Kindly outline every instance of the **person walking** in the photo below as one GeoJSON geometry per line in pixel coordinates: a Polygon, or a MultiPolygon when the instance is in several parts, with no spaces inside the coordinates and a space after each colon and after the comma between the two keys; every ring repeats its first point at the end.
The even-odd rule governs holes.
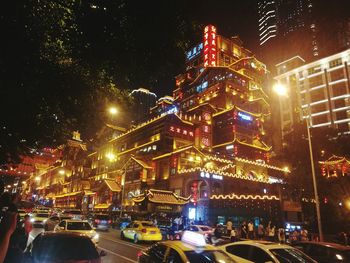
{"type": "Polygon", "coordinates": [[[238,240],[236,238],[237,234],[235,229],[234,226],[231,230],[230,234],[230,238],[231,242],[235,242],[238,240]]]}
{"type": "Polygon", "coordinates": [[[263,239],[264,235],[264,227],[261,222],[260,222],[258,226],[258,231],[257,229],[258,235],[258,239],[261,240],[263,239]]]}
{"type": "Polygon", "coordinates": [[[248,238],[250,239],[254,239],[254,226],[252,222],[250,221],[249,220],[248,227],[248,238]]]}
{"type": "Polygon", "coordinates": [[[241,238],[246,239],[247,239],[248,230],[247,229],[246,221],[243,221],[242,225],[241,226],[241,238]]]}
{"type": "Polygon", "coordinates": [[[284,244],[286,240],[285,233],[285,232],[284,228],[280,227],[278,230],[278,239],[279,243],[284,244]]]}
{"type": "Polygon", "coordinates": [[[272,226],[272,228],[271,226],[268,234],[268,237],[269,241],[274,242],[275,234],[275,226],[272,226]]]}
{"type": "Polygon", "coordinates": [[[233,228],[233,224],[230,218],[229,218],[226,224],[227,231],[227,235],[230,236],[231,234],[231,232],[233,228]]]}

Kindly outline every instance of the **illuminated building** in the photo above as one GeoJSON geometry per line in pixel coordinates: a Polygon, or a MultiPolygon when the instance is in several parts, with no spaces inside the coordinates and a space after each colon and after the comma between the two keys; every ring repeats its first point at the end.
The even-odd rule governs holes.
{"type": "Polygon", "coordinates": [[[350,49],[333,55],[307,64],[299,57],[295,57],[280,63],[276,65],[278,74],[275,78],[276,82],[286,86],[288,90],[288,98],[284,98],[280,97],[280,119],[281,123],[282,137],[291,131],[294,124],[304,118],[310,118],[310,128],[327,127],[331,127],[336,129],[340,133],[349,134],[350,130],[350,80],[349,73],[350,49]]]}
{"type": "Polygon", "coordinates": [[[226,38],[218,34],[214,26],[210,25],[204,28],[203,41],[187,52],[186,73],[176,76],[176,86],[172,96],[159,99],[157,104],[151,111],[151,117],[110,141],[88,156],[92,165],[90,176],[91,190],[96,192],[92,205],[119,209],[122,201],[122,208],[129,212],[139,210],[153,212],[181,212],[191,219],[216,221],[235,216],[236,220],[264,217],[270,219],[280,220],[281,207],[280,186],[286,173],[291,172],[269,163],[271,147],[267,145],[264,125],[270,114],[269,98],[264,91],[266,72],[266,66],[256,59],[253,53],[243,47],[242,42],[238,37],[226,38]],[[113,180],[117,183],[120,196],[117,202],[107,195],[101,199],[101,193],[94,185],[104,184],[104,180],[113,180]],[[144,203],[151,202],[152,206],[144,203]]]}
{"type": "Polygon", "coordinates": [[[278,62],[297,55],[303,57],[307,62],[339,52],[350,47],[350,17],[347,11],[349,8],[349,4],[347,0],[333,1],[303,0],[258,0],[258,26],[260,50],[260,57],[267,63],[269,70],[274,71],[274,65],[278,62]]]}
{"type": "Polygon", "coordinates": [[[130,95],[134,100],[133,113],[134,111],[134,119],[135,123],[137,123],[145,120],[145,118],[149,115],[151,108],[155,106],[156,104],[157,99],[157,95],[155,93],[151,92],[147,89],[143,88],[139,88],[132,91],[131,91],[130,95]]]}

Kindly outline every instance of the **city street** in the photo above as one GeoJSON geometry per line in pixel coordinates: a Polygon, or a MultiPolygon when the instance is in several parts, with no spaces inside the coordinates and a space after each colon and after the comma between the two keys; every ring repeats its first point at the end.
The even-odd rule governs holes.
{"type": "Polygon", "coordinates": [[[98,247],[106,252],[106,256],[102,257],[102,263],[108,263],[117,262],[124,263],[137,262],[137,253],[141,250],[151,245],[150,243],[135,244],[131,241],[124,241],[120,239],[120,231],[118,230],[111,229],[107,232],[99,231],[100,239],[98,247]]]}

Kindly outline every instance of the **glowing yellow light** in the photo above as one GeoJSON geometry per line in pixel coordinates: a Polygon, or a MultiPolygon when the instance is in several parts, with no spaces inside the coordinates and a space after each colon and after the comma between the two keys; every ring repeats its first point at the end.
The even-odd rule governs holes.
{"type": "Polygon", "coordinates": [[[345,206],[349,211],[350,209],[350,199],[348,199],[348,200],[344,202],[345,206]]]}
{"type": "Polygon", "coordinates": [[[109,113],[113,115],[117,114],[118,112],[117,108],[115,107],[110,107],[109,109],[109,113]]]}
{"type": "Polygon", "coordinates": [[[282,169],[286,172],[290,172],[289,167],[287,167],[287,166],[282,169]]]}
{"type": "Polygon", "coordinates": [[[288,95],[288,91],[286,86],[282,84],[277,84],[273,86],[273,90],[277,95],[285,97],[288,95]]]}
{"type": "Polygon", "coordinates": [[[65,173],[65,170],[61,169],[60,171],[59,169],[59,174],[62,175],[66,174],[65,173]]]}
{"type": "Polygon", "coordinates": [[[192,156],[190,156],[189,159],[189,161],[193,162],[194,161],[194,157],[192,156]]]}
{"type": "Polygon", "coordinates": [[[110,152],[106,154],[107,159],[109,159],[109,161],[114,161],[116,158],[115,154],[111,152],[110,152]]]}
{"type": "Polygon", "coordinates": [[[35,178],[35,182],[36,180],[37,182],[41,180],[41,177],[40,176],[36,176],[35,178]]]}

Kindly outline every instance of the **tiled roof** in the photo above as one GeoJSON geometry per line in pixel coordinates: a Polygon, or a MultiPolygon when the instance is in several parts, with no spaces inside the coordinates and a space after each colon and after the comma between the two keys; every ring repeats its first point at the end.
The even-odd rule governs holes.
{"type": "Polygon", "coordinates": [[[113,180],[107,179],[104,180],[104,181],[108,187],[112,192],[117,192],[121,191],[121,189],[119,185],[113,180]]]}
{"type": "Polygon", "coordinates": [[[189,202],[191,197],[187,197],[187,198],[179,196],[175,193],[171,191],[161,190],[151,189],[149,190],[148,190],[144,193],[140,195],[134,196],[133,201],[136,202],[141,202],[147,198],[149,202],[156,203],[166,204],[183,205],[189,202]]]}

